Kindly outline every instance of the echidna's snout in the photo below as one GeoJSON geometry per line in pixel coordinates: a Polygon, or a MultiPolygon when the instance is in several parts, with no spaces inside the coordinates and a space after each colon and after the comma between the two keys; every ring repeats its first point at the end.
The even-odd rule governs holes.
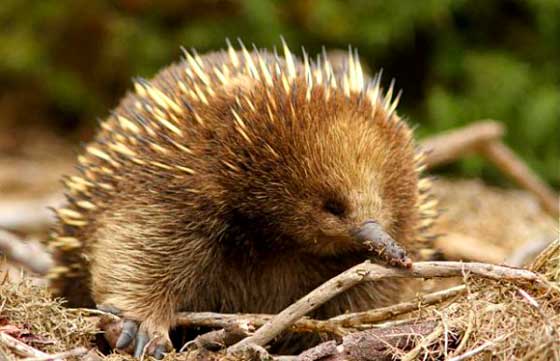
{"type": "Polygon", "coordinates": [[[390,242],[395,242],[391,236],[387,233],[379,223],[373,220],[367,220],[354,230],[354,236],[357,240],[361,242],[365,242],[372,241],[385,243],[390,242]]]}
{"type": "Polygon", "coordinates": [[[407,268],[411,266],[411,261],[408,257],[406,252],[383,228],[379,223],[373,220],[367,220],[354,230],[353,233],[354,238],[359,242],[369,247],[371,251],[376,252],[378,256],[386,262],[394,266],[407,267],[407,268]]]}

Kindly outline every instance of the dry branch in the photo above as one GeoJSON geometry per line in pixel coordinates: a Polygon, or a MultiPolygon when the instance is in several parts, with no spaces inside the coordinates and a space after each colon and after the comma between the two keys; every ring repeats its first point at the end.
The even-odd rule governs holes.
{"type": "Polygon", "coordinates": [[[421,147],[427,151],[426,159],[425,161],[428,168],[432,168],[436,166],[454,161],[459,158],[472,151],[476,151],[479,146],[487,142],[501,138],[504,133],[503,125],[494,121],[480,121],[468,126],[436,135],[428,138],[421,142],[421,147]]]}
{"type": "Polygon", "coordinates": [[[11,336],[4,332],[0,332],[0,344],[3,344],[17,354],[24,357],[39,357],[48,356],[48,354],[42,352],[26,344],[11,336]]]}
{"type": "Polygon", "coordinates": [[[32,229],[41,229],[48,226],[55,221],[54,213],[47,208],[58,206],[64,203],[64,197],[59,194],[52,194],[41,198],[28,200],[9,201],[3,200],[0,204],[0,228],[13,229],[11,230],[32,229]]]}
{"type": "Polygon", "coordinates": [[[503,143],[499,141],[485,143],[481,148],[482,154],[495,164],[501,171],[510,177],[521,186],[535,195],[541,203],[544,209],[556,218],[560,215],[560,204],[558,196],[544,183],[538,177],[512,150],[503,143]]]}
{"type": "Polygon", "coordinates": [[[556,218],[560,215],[560,203],[558,195],[546,184],[508,147],[500,140],[504,133],[504,128],[500,123],[493,121],[480,121],[459,129],[446,132],[428,138],[421,142],[421,147],[427,151],[425,162],[428,168],[451,162],[471,152],[477,152],[486,158],[505,174],[511,178],[523,188],[534,194],[546,211],[556,218]]]}
{"type": "MultiPolygon", "coordinates": [[[[297,333],[326,333],[340,337],[346,335],[352,330],[362,330],[371,327],[371,324],[386,320],[396,316],[414,311],[426,306],[441,303],[465,292],[466,288],[463,284],[451,288],[416,297],[412,300],[394,305],[362,312],[348,313],[325,320],[310,319],[305,317],[298,320],[286,330],[297,333]]],[[[220,329],[199,336],[198,339],[185,344],[184,348],[193,345],[209,349],[208,345],[223,345],[228,346],[246,337],[256,329],[270,321],[276,315],[268,314],[226,314],[210,312],[178,312],[175,316],[175,325],[186,327],[207,327],[220,329]]],[[[114,346],[122,328],[122,323],[117,316],[93,309],[78,309],[79,311],[103,317],[92,317],[92,322],[96,322],[105,333],[106,338],[110,345],[114,346]]]]}
{"type": "MultiPolygon", "coordinates": [[[[414,300],[393,305],[362,312],[349,313],[334,317],[327,320],[320,320],[305,318],[297,320],[288,330],[292,332],[305,332],[328,333],[341,336],[346,333],[343,328],[353,328],[360,327],[365,324],[370,324],[386,320],[396,316],[414,311],[421,307],[440,303],[465,292],[466,288],[463,284],[451,288],[416,297],[414,300]]],[[[178,312],[175,317],[176,325],[181,326],[190,327],[194,326],[199,327],[224,328],[230,327],[233,325],[242,325],[247,324],[256,328],[260,327],[271,320],[275,315],[269,314],[227,314],[208,312],[178,312]]]]}
{"type": "MultiPolygon", "coordinates": [[[[209,312],[180,312],[175,315],[176,326],[190,326],[220,328],[227,328],[233,325],[240,325],[247,324],[255,328],[261,327],[272,319],[276,315],[268,314],[224,314],[209,312]]],[[[339,323],[328,320],[319,320],[303,318],[294,323],[289,329],[292,332],[302,333],[309,332],[319,332],[342,336],[345,332],[339,327],[339,323]]]]}
{"type": "Polygon", "coordinates": [[[466,291],[466,285],[461,285],[422,296],[417,297],[414,301],[400,303],[395,305],[385,307],[362,312],[350,313],[331,318],[327,321],[336,324],[342,327],[348,327],[355,328],[389,319],[399,315],[417,310],[422,306],[431,305],[442,302],[461,294],[466,291]]]}
{"type": "Polygon", "coordinates": [[[472,358],[475,355],[489,349],[505,339],[508,335],[502,335],[494,340],[488,341],[478,347],[475,348],[461,355],[449,359],[449,361],[460,361],[472,358]]]}
{"type": "Polygon", "coordinates": [[[53,261],[51,257],[39,243],[35,242],[25,242],[18,237],[11,233],[0,229],[0,252],[6,256],[8,260],[22,265],[32,271],[42,275],[46,274],[53,265],[53,261]]]}
{"type": "Polygon", "coordinates": [[[46,354],[42,356],[38,356],[26,358],[21,361],[46,361],[59,360],[63,360],[67,358],[76,357],[84,355],[88,353],[88,349],[84,347],[78,347],[71,350],[58,353],[54,354],[46,354]]]}
{"type": "Polygon", "coordinates": [[[388,268],[366,261],[342,273],[326,282],[284,310],[264,325],[252,336],[247,338],[228,348],[228,352],[238,352],[252,344],[263,346],[269,342],[284,330],[291,326],[297,320],[337,295],[362,282],[375,281],[388,278],[423,278],[460,276],[468,273],[486,278],[501,280],[517,281],[521,280],[528,281],[536,281],[540,278],[533,272],[525,270],[487,264],[477,263],[445,262],[416,262],[411,269],[404,269],[388,268]]]}
{"type": "Polygon", "coordinates": [[[254,331],[253,327],[248,324],[233,324],[228,327],[225,327],[219,330],[208,332],[198,336],[193,340],[188,342],[179,350],[182,351],[189,349],[204,349],[217,351],[235,343],[248,336],[254,331]]]}
{"type": "Polygon", "coordinates": [[[402,357],[401,361],[412,361],[417,359],[421,351],[429,346],[439,338],[443,334],[444,330],[442,326],[438,326],[433,329],[431,333],[430,333],[424,338],[414,346],[414,348],[402,357]]]}

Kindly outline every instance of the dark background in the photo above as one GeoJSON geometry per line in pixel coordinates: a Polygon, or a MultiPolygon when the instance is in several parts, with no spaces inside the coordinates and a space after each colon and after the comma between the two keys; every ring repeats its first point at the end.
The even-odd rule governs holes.
{"type": "MultiPolygon", "coordinates": [[[[15,154],[45,138],[74,145],[92,138],[97,118],[103,118],[131,86],[131,76],[152,77],[157,70],[181,57],[180,46],[196,48],[200,53],[224,47],[226,37],[233,40],[240,36],[246,44],[254,43],[259,47],[279,46],[281,34],[297,54],[302,45],[312,54],[318,53],[323,45],[328,49],[347,49],[349,44],[358,48],[362,59],[373,73],[384,68],[384,85],[395,77],[397,86],[404,91],[398,111],[416,125],[420,137],[483,119],[495,119],[505,123],[508,130],[506,142],[545,179],[556,187],[560,187],[560,0],[499,1],[415,0],[400,1],[372,0],[347,1],[327,0],[282,1],[260,0],[215,1],[145,0],[96,1],[92,0],[0,0],[0,153],[15,154]]],[[[488,181],[504,185],[508,183],[491,165],[476,157],[469,157],[440,171],[462,176],[480,176],[488,181]]]]}

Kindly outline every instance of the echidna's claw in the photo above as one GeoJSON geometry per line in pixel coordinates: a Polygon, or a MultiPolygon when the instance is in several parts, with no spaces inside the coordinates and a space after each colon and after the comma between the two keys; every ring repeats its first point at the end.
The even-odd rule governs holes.
{"type": "MultiPolygon", "coordinates": [[[[149,346],[145,353],[159,359],[163,358],[165,352],[172,348],[171,344],[167,337],[162,337],[161,332],[149,332],[141,327],[141,322],[123,317],[119,320],[111,322],[115,328],[112,334],[111,338],[107,338],[110,333],[107,328],[103,328],[106,332],[105,336],[111,345],[114,345],[114,348],[127,352],[131,352],[136,358],[140,358],[146,347],[151,340],[152,345],[149,346]],[[116,342],[114,341],[116,337],[116,342]]],[[[123,313],[119,308],[106,304],[97,305],[97,309],[104,312],[112,314],[116,316],[122,317],[123,313]]]]}
{"type": "Polygon", "coordinates": [[[136,343],[133,356],[139,358],[140,358],[147,343],[148,343],[149,339],[148,335],[142,331],[136,333],[136,343]]]}
{"type": "Polygon", "coordinates": [[[163,345],[158,345],[155,350],[153,354],[154,357],[159,360],[160,359],[162,359],[166,350],[165,346],[163,345]]]}
{"type": "Polygon", "coordinates": [[[96,307],[100,311],[112,314],[119,317],[122,312],[121,310],[114,306],[105,304],[100,304],[96,305],[96,307]]]}
{"type": "Polygon", "coordinates": [[[133,353],[134,357],[141,358],[145,348],[146,350],[146,354],[152,356],[157,359],[161,359],[171,346],[167,343],[166,339],[160,336],[156,336],[155,335],[156,339],[150,337],[153,337],[146,332],[140,328],[136,335],[134,354],[133,353]]]}
{"type": "Polygon", "coordinates": [[[138,330],[138,322],[131,320],[125,320],[123,324],[122,330],[116,343],[116,348],[121,349],[126,348],[132,341],[137,334],[138,330]]]}

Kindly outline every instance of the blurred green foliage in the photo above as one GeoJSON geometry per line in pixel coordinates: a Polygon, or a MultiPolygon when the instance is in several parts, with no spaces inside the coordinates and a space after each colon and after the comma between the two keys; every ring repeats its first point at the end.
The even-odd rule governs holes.
{"type": "MultiPolygon", "coordinates": [[[[304,45],[312,54],[320,51],[321,47],[346,49],[349,43],[358,48],[363,59],[374,72],[384,67],[385,83],[394,77],[404,93],[399,111],[415,123],[421,136],[459,126],[478,119],[492,118],[505,122],[508,128],[507,142],[534,168],[556,187],[560,186],[560,0],[499,1],[407,0],[396,1],[372,0],[341,1],[337,0],[235,0],[227,1],[139,0],[99,1],[87,0],[1,0],[0,8],[0,126],[4,129],[27,126],[48,127],[71,136],[84,138],[90,135],[94,118],[105,116],[130,86],[130,77],[137,76],[151,77],[162,66],[180,58],[180,45],[203,52],[223,47],[225,38],[240,38],[261,48],[278,45],[281,33],[295,50],[304,45]]],[[[500,179],[492,167],[479,159],[470,158],[446,169],[464,175],[500,179]]]]}

